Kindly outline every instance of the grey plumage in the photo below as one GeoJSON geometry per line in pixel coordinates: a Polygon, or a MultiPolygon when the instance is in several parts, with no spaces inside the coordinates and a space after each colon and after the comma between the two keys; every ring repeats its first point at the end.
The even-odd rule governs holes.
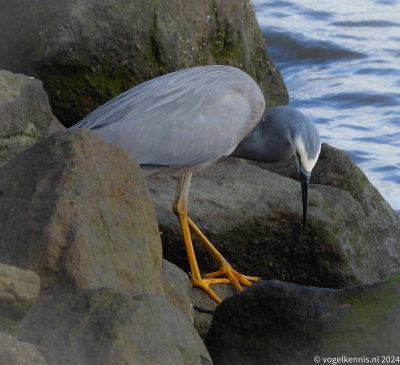
{"type": "Polygon", "coordinates": [[[262,119],[264,108],[264,98],[256,83],[244,72],[233,67],[213,65],[194,68],[174,72],[149,81],[129,90],[95,110],[79,123],[69,129],[86,128],[94,131],[108,141],[124,148],[146,169],[145,174],[157,172],[179,172],[195,171],[207,166],[219,158],[228,155],[267,162],[279,162],[289,158],[296,152],[296,138],[302,138],[307,156],[299,156],[303,159],[315,161],[319,153],[320,144],[319,135],[314,125],[308,117],[291,107],[275,107],[262,119]]]}
{"type": "Polygon", "coordinates": [[[299,153],[303,164],[307,165],[307,161],[316,161],[320,151],[320,137],[316,128],[310,119],[302,113],[292,107],[286,106],[279,106],[270,109],[264,119],[263,117],[256,126],[239,144],[230,156],[234,157],[238,157],[263,162],[274,163],[284,161],[288,159],[294,155],[296,151],[299,153]],[[299,141],[303,141],[305,155],[301,157],[301,152],[298,145],[299,141]]]}
{"type": "Polygon", "coordinates": [[[163,166],[164,171],[188,171],[188,166],[195,170],[205,167],[222,156],[229,155],[247,132],[254,128],[261,117],[264,109],[264,98],[256,83],[245,73],[235,68],[224,66],[204,66],[171,73],[142,84],[126,92],[95,110],[79,123],[70,128],[86,128],[92,130],[110,142],[121,146],[135,158],[137,162],[147,168],[155,167],[146,173],[155,172],[163,166]]]}

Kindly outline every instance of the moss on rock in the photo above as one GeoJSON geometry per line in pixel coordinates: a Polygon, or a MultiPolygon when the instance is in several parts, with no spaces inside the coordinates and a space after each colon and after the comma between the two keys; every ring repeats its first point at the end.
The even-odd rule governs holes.
{"type": "Polygon", "coordinates": [[[51,1],[31,0],[28,6],[24,0],[5,1],[0,16],[0,30],[2,34],[0,41],[0,67],[33,76],[43,81],[43,85],[49,96],[54,114],[67,126],[74,124],[95,108],[130,88],[150,79],[179,69],[209,64],[226,64],[241,68],[255,79],[264,93],[267,107],[288,103],[288,94],[281,75],[267,54],[264,37],[256,20],[252,2],[213,0],[198,2],[182,2],[178,0],[163,2],[154,0],[118,1],[111,5],[107,2],[82,1],[58,3],[51,1]]]}
{"type": "Polygon", "coordinates": [[[340,290],[300,286],[275,280],[258,282],[245,291],[227,298],[215,311],[211,327],[205,338],[205,342],[215,365],[235,364],[236,365],[252,365],[267,363],[273,365],[283,364],[288,365],[308,365],[317,356],[334,358],[347,357],[398,356],[399,343],[398,328],[400,324],[400,274],[389,279],[372,285],[363,285],[350,287],[340,290]]]}

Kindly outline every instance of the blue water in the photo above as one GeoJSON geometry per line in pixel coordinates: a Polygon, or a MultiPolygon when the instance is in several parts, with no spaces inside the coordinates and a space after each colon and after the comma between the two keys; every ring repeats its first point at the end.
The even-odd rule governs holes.
{"type": "Polygon", "coordinates": [[[264,0],[254,0],[256,15],[266,38],[268,52],[281,71],[287,85],[290,96],[290,104],[309,116],[317,125],[323,141],[348,153],[351,158],[364,172],[394,209],[400,214],[400,1],[378,0],[337,1],[331,0],[292,0],[286,1],[264,0]]]}

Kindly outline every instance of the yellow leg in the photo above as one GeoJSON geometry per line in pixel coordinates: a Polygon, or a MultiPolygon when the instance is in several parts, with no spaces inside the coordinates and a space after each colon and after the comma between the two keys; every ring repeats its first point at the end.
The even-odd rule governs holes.
{"type": "Polygon", "coordinates": [[[246,276],[242,275],[233,269],[223,256],[215,248],[187,215],[187,199],[192,173],[182,175],[179,179],[174,202],[173,209],[179,220],[189,260],[192,278],[192,285],[200,287],[219,303],[222,301],[209,286],[211,284],[230,283],[234,285],[239,291],[243,290],[238,281],[250,287],[252,281],[256,281],[260,278],[246,276]],[[218,264],[220,268],[218,271],[204,275],[201,277],[194,251],[190,233],[191,229],[218,264]],[[228,278],[216,278],[219,276],[225,276],[228,278]]]}

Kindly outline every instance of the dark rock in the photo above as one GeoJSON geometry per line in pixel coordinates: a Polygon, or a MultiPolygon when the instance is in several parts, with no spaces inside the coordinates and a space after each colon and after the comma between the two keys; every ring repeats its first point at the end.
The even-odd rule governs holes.
{"type": "Polygon", "coordinates": [[[18,269],[18,268],[2,264],[0,264],[0,332],[5,332],[16,337],[22,321],[35,301],[39,293],[39,277],[31,271],[18,269]]]}
{"type": "MultiPolygon", "coordinates": [[[[380,215],[390,222],[396,221],[395,213],[378,191],[369,181],[365,174],[354,164],[346,153],[325,143],[322,143],[320,156],[316,165],[312,173],[311,182],[314,184],[330,186],[349,192],[355,200],[360,203],[366,215],[371,218],[380,220],[380,215]]],[[[246,161],[247,163],[255,165],[267,170],[295,180],[300,181],[297,165],[293,158],[285,162],[273,164],[262,163],[251,161],[246,161]]]]}
{"type": "Polygon", "coordinates": [[[119,364],[136,364],[141,365],[154,364],[161,365],[165,364],[184,365],[188,364],[199,365],[212,365],[211,359],[205,347],[191,323],[182,311],[172,305],[166,298],[159,295],[148,293],[132,296],[121,294],[109,289],[104,289],[74,293],[54,287],[42,292],[34,307],[25,320],[19,337],[24,340],[46,349],[44,356],[49,364],[67,365],[86,364],[100,365],[119,364]]]}
{"type": "Polygon", "coordinates": [[[211,327],[206,337],[205,342],[215,365],[254,365],[268,364],[303,365],[314,363],[314,357],[319,356],[322,364],[322,357],[366,357],[397,356],[400,345],[398,330],[400,323],[400,276],[398,275],[382,282],[370,285],[353,286],[341,290],[323,289],[312,287],[304,287],[274,280],[257,283],[243,293],[237,294],[227,299],[216,309],[211,327]]]}
{"type": "Polygon", "coordinates": [[[265,95],[268,106],[287,104],[288,94],[280,73],[267,53],[263,34],[256,20],[252,2],[215,0],[185,2],[175,1],[138,0],[131,2],[66,1],[20,0],[3,0],[0,15],[0,68],[29,75],[41,79],[48,94],[55,114],[63,124],[69,126],[77,122],[95,108],[130,88],[150,79],[172,71],[207,64],[226,64],[238,67],[250,74],[258,83],[265,95]]]}
{"type": "Polygon", "coordinates": [[[34,346],[28,343],[19,341],[13,337],[5,333],[0,332],[0,364],[5,365],[47,365],[47,363],[41,355],[34,346]]]}
{"type": "Polygon", "coordinates": [[[58,284],[80,289],[110,288],[133,295],[148,292],[163,294],[161,275],[162,255],[158,229],[153,208],[138,164],[121,149],[106,142],[97,135],[86,130],[57,132],[20,154],[0,168],[0,262],[33,271],[40,276],[42,289],[58,284]]]}
{"type": "Polygon", "coordinates": [[[47,136],[49,127],[53,118],[47,95],[43,89],[42,82],[33,78],[24,75],[16,74],[4,70],[0,70],[0,166],[16,156],[19,153],[47,136]]]}
{"type": "MultiPolygon", "coordinates": [[[[250,165],[217,164],[194,175],[190,191],[188,204],[189,214],[193,220],[228,261],[243,274],[269,279],[273,278],[300,284],[332,288],[342,288],[350,285],[375,282],[398,273],[400,268],[400,243],[399,216],[390,213],[370,219],[360,203],[349,192],[328,186],[312,185],[309,194],[309,213],[306,234],[302,234],[302,208],[300,183],[250,165]]],[[[171,210],[177,179],[161,176],[147,179],[147,183],[153,199],[162,237],[164,257],[189,273],[188,262],[178,222],[171,210]]],[[[216,270],[215,264],[196,240],[195,247],[202,274],[216,270]]],[[[388,206],[379,195],[371,195],[372,204],[388,206]]],[[[364,185],[371,186],[365,177],[364,185]]]]}
{"type": "MultiPolygon", "coordinates": [[[[217,306],[218,306],[217,302],[213,299],[201,289],[194,287],[190,292],[192,300],[193,305],[198,308],[202,308],[202,311],[194,310],[194,326],[201,338],[204,338],[211,325],[213,315],[207,311],[214,311],[217,306]]],[[[211,286],[213,290],[222,300],[237,293],[236,289],[233,285],[227,284],[220,284],[211,286]]]]}

